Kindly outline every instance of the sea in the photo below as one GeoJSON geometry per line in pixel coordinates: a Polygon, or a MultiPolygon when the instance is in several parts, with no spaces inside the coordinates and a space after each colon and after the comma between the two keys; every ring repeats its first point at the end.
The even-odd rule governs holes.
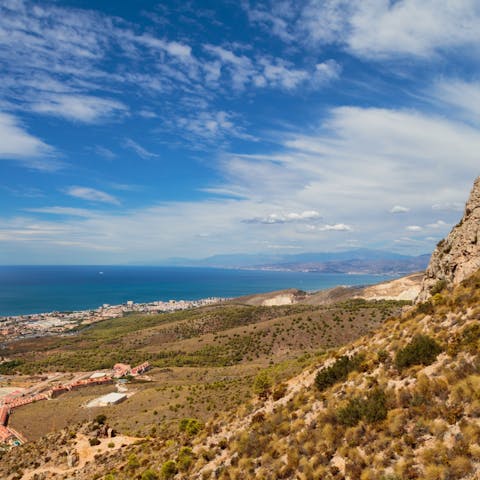
{"type": "Polygon", "coordinates": [[[324,273],[208,268],[130,266],[0,266],[0,316],[23,315],[56,311],[67,312],[71,311],[93,309],[105,304],[116,305],[125,303],[130,300],[139,303],[174,300],[194,300],[211,297],[235,297],[256,293],[261,293],[289,288],[296,288],[307,291],[316,291],[336,286],[369,285],[393,278],[389,276],[349,274],[328,274],[324,273]]]}

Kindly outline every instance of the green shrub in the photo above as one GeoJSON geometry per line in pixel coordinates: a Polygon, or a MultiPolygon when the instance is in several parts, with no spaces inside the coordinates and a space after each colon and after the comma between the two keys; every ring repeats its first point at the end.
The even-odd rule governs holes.
{"type": "Polygon", "coordinates": [[[377,354],[378,361],[381,363],[386,363],[390,360],[390,356],[388,352],[385,350],[379,350],[377,354]]]}
{"type": "Polygon", "coordinates": [[[368,423],[372,423],[383,420],[387,417],[388,410],[387,407],[387,401],[386,396],[383,390],[377,388],[375,389],[367,395],[367,398],[364,404],[363,414],[365,419],[368,423]]]}
{"type": "Polygon", "coordinates": [[[17,367],[23,366],[24,362],[25,361],[19,360],[11,360],[9,361],[5,361],[1,363],[0,364],[0,374],[5,375],[15,374],[17,371],[17,367]]]}
{"type": "Polygon", "coordinates": [[[167,480],[173,478],[177,472],[178,471],[177,467],[176,462],[172,460],[168,460],[162,465],[161,470],[161,474],[162,478],[167,480]]]}
{"type": "Polygon", "coordinates": [[[179,428],[180,432],[184,432],[189,436],[194,436],[200,432],[203,428],[203,424],[198,420],[193,418],[185,418],[180,421],[179,428]]]}
{"type": "Polygon", "coordinates": [[[94,422],[99,424],[100,425],[104,425],[107,419],[106,415],[104,414],[100,414],[95,417],[94,422]]]}
{"type": "Polygon", "coordinates": [[[133,453],[129,455],[127,465],[129,470],[133,470],[137,469],[140,465],[140,463],[137,457],[134,453],[133,453]]]}
{"type": "Polygon", "coordinates": [[[147,469],[142,473],[141,480],[158,480],[159,477],[158,476],[153,470],[149,469],[147,469]]]}
{"type": "Polygon", "coordinates": [[[348,426],[354,426],[361,420],[362,416],[362,407],[363,409],[362,401],[358,398],[354,398],[349,400],[348,404],[344,407],[340,408],[337,412],[337,418],[339,422],[343,425],[348,426]]]}
{"type": "Polygon", "coordinates": [[[190,467],[193,462],[193,452],[191,448],[189,447],[182,447],[179,452],[178,454],[177,461],[178,469],[181,471],[187,471],[190,467]]]}
{"type": "Polygon", "coordinates": [[[448,280],[443,279],[442,280],[438,280],[431,288],[430,286],[430,291],[431,295],[434,295],[439,293],[446,288],[448,284],[447,281],[448,280]]]}
{"type": "Polygon", "coordinates": [[[362,419],[368,423],[373,423],[384,420],[387,416],[388,410],[386,396],[382,389],[376,388],[367,394],[366,398],[357,397],[350,399],[347,405],[337,411],[337,418],[340,423],[346,426],[354,426],[362,419]]]}
{"type": "Polygon", "coordinates": [[[99,439],[95,437],[96,438],[90,438],[89,441],[90,446],[95,446],[100,444],[101,443],[99,439]]]}
{"type": "Polygon", "coordinates": [[[346,356],[343,356],[337,359],[335,363],[329,367],[323,369],[318,372],[315,378],[315,384],[318,389],[322,391],[338,382],[346,379],[349,373],[355,370],[358,370],[365,356],[361,354],[357,354],[350,357],[346,356]]]}
{"type": "Polygon", "coordinates": [[[398,351],[395,360],[396,366],[401,369],[409,367],[413,365],[429,365],[434,362],[436,358],[442,349],[436,341],[430,337],[425,335],[416,335],[413,339],[406,347],[398,351]]]}
{"type": "Polygon", "coordinates": [[[416,309],[416,313],[426,315],[434,313],[434,307],[431,301],[427,301],[417,305],[416,309]]]}
{"type": "Polygon", "coordinates": [[[462,339],[461,344],[469,346],[477,346],[480,339],[480,324],[476,323],[468,326],[462,331],[462,339]]]}

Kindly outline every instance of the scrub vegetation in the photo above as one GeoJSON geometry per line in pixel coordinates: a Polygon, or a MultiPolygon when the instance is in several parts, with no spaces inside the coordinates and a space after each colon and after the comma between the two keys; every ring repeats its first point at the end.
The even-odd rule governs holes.
{"type": "MultiPolygon", "coordinates": [[[[206,347],[223,348],[233,340],[248,337],[263,340],[251,349],[238,340],[239,358],[226,367],[221,356],[216,366],[162,366],[151,371],[151,376],[178,382],[165,388],[178,396],[179,408],[171,417],[166,417],[158,403],[145,404],[143,414],[137,402],[139,443],[101,454],[96,463],[84,467],[77,477],[122,480],[134,478],[217,479],[319,479],[386,480],[409,479],[436,480],[465,480],[473,478],[480,465],[480,272],[452,290],[442,289],[426,304],[406,308],[390,302],[349,302],[327,307],[310,306],[272,307],[278,317],[256,307],[228,306],[237,311],[257,312],[249,322],[195,337],[173,340],[164,344],[164,351],[176,352],[181,343],[185,355],[197,353],[206,347]],[[211,410],[199,410],[197,405],[210,394],[211,410]],[[179,378],[187,371],[198,375],[190,385],[179,378]],[[343,344],[339,339],[353,333],[360,333],[343,344]],[[209,382],[221,370],[224,378],[209,382]],[[308,338],[312,339],[318,348],[309,348],[308,338]],[[201,349],[193,347],[192,338],[197,344],[205,342],[201,349]],[[147,414],[157,408],[153,418],[147,414]]],[[[8,479],[14,468],[32,470],[30,457],[43,458],[47,447],[40,442],[18,448],[15,459],[4,454],[1,473],[8,479]]],[[[152,353],[159,335],[165,335],[163,323],[131,334],[145,352],[152,353]]],[[[198,320],[221,309],[187,314],[198,320]]],[[[112,409],[106,422],[117,421],[112,409]]]]}

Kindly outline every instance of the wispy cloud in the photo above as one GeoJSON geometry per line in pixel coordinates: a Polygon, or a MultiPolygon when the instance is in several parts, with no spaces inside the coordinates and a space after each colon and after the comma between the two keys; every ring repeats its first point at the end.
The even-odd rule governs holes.
{"type": "Polygon", "coordinates": [[[410,208],[398,205],[395,205],[388,211],[393,214],[397,214],[406,213],[410,211],[410,208]]]}
{"type": "Polygon", "coordinates": [[[480,34],[477,27],[480,20],[480,6],[475,2],[470,0],[458,2],[440,2],[433,0],[401,0],[393,2],[386,0],[373,0],[358,2],[352,2],[348,0],[309,0],[301,4],[300,8],[292,2],[271,0],[269,3],[253,6],[247,1],[241,2],[251,22],[261,26],[268,32],[289,44],[298,43],[310,48],[320,45],[337,45],[358,56],[378,59],[405,56],[429,58],[448,49],[469,47],[477,51],[480,39],[480,34]]]}
{"type": "MultiPolygon", "coordinates": [[[[379,245],[422,253],[434,246],[434,232],[442,232],[458,220],[456,212],[445,211],[440,222],[431,222],[432,206],[464,202],[471,185],[471,180],[478,172],[478,160],[475,152],[480,151],[480,133],[461,123],[410,111],[351,107],[332,109],[318,130],[305,134],[280,132],[278,136],[277,153],[254,155],[225,154],[221,165],[223,180],[211,187],[238,195],[228,198],[210,198],[193,202],[169,202],[113,213],[107,210],[90,217],[77,215],[62,221],[48,238],[47,232],[54,222],[47,222],[41,238],[56,241],[71,241],[88,243],[91,232],[95,230],[98,246],[117,248],[117,252],[130,251],[130,261],[157,258],[159,245],[169,255],[188,255],[195,251],[200,256],[226,251],[262,251],[266,245],[300,245],[303,250],[322,250],[338,247],[338,234],[346,235],[350,243],[359,246],[372,245],[372,239],[379,245]],[[405,225],[402,215],[392,215],[384,205],[402,206],[413,203],[416,209],[408,214],[409,224],[405,225]],[[451,171],[451,158],[458,159],[455,174],[451,171]],[[415,168],[415,178],[410,174],[415,168]]],[[[81,199],[116,205],[119,200],[105,192],[85,187],[75,187],[68,192],[81,199]]],[[[10,225],[8,231],[18,231],[17,226],[10,225]]],[[[34,220],[28,225],[39,225],[40,220],[34,220]]],[[[3,235],[13,235],[4,229],[3,235]]]]}
{"type": "MultiPolygon", "coordinates": [[[[7,1],[0,4],[0,109],[0,157],[31,167],[52,170],[59,166],[50,138],[58,138],[72,156],[71,176],[51,179],[41,188],[52,197],[43,208],[33,199],[28,218],[7,218],[0,212],[0,238],[4,242],[0,254],[15,250],[17,237],[35,254],[38,243],[49,248],[55,260],[58,251],[70,252],[93,245],[108,258],[135,261],[173,255],[206,255],[223,251],[259,251],[270,246],[316,250],[371,245],[426,250],[456,219],[478,169],[480,89],[475,80],[458,77],[432,80],[431,65],[462,48],[459,62],[478,53],[480,10],[474,1],[369,0],[362,2],[328,0],[240,2],[254,27],[266,29],[284,42],[273,42],[257,29],[254,44],[246,45],[231,40],[229,28],[219,27],[218,36],[202,34],[206,31],[164,28],[166,24],[149,24],[146,15],[139,24],[98,11],[67,7],[58,2],[7,1]],[[138,173],[122,160],[122,147],[143,159],[158,157],[170,162],[164,146],[202,170],[194,194],[178,179],[183,201],[155,201],[158,162],[143,162],[148,168],[138,173]],[[358,87],[362,74],[385,78],[394,74],[395,100],[369,85],[370,96],[358,87]],[[421,87],[402,91],[397,69],[416,70],[421,60],[421,87]],[[137,173],[145,175],[145,195],[131,195],[136,186],[137,173]],[[84,154],[91,151],[116,163],[106,164],[84,154]],[[58,190],[69,196],[67,206],[58,206],[58,190]],[[68,142],[73,131],[85,146],[76,151],[76,142],[68,142]],[[65,127],[65,139],[57,137],[57,126],[65,127]],[[83,185],[102,185],[100,190],[83,185]]],[[[25,213],[24,199],[18,209],[25,213]]]]}
{"type": "Polygon", "coordinates": [[[411,225],[406,227],[406,230],[412,232],[422,232],[425,230],[447,230],[452,226],[446,222],[442,220],[437,220],[436,222],[427,224],[422,226],[418,225],[411,225]]]}
{"type": "Polygon", "coordinates": [[[155,158],[159,156],[159,155],[149,151],[133,140],[129,138],[127,138],[123,143],[124,147],[133,151],[139,156],[144,159],[151,158],[155,158]]]}
{"type": "Polygon", "coordinates": [[[336,61],[329,59],[324,62],[311,65],[309,69],[300,68],[281,58],[262,56],[254,60],[243,54],[239,54],[226,48],[214,45],[205,45],[203,49],[211,55],[219,59],[220,63],[215,63],[215,78],[219,80],[223,70],[229,74],[234,88],[241,91],[245,89],[247,85],[260,88],[278,88],[289,91],[294,90],[302,86],[317,87],[324,85],[339,77],[342,68],[336,61]]]}
{"type": "Polygon", "coordinates": [[[291,24],[296,15],[295,9],[291,3],[287,1],[277,1],[266,7],[260,6],[253,7],[248,0],[244,0],[240,3],[246,12],[250,21],[261,26],[266,30],[270,30],[273,34],[288,43],[292,42],[295,38],[295,36],[291,29],[291,24]]]}
{"type": "Polygon", "coordinates": [[[452,109],[458,114],[467,120],[477,125],[480,125],[480,81],[475,82],[467,81],[457,78],[444,78],[441,80],[437,80],[432,87],[425,92],[425,96],[433,101],[438,105],[442,106],[451,114],[452,109]]]}
{"type": "Polygon", "coordinates": [[[87,123],[95,123],[103,120],[106,118],[121,114],[125,114],[129,109],[121,102],[110,99],[83,95],[51,95],[42,97],[42,99],[31,104],[31,109],[35,112],[50,115],[62,117],[69,120],[87,123]]]}
{"type": "Polygon", "coordinates": [[[28,133],[18,120],[12,115],[0,112],[0,159],[15,160],[27,165],[28,167],[40,170],[57,170],[62,164],[53,157],[54,149],[35,136],[28,133]]]}
{"type": "Polygon", "coordinates": [[[441,220],[437,220],[436,222],[432,223],[426,225],[427,228],[434,229],[444,229],[449,227],[449,226],[445,221],[441,220]]]}
{"type": "MultiPolygon", "coordinates": [[[[10,2],[0,5],[0,64],[3,74],[0,90],[0,95],[10,110],[57,117],[74,123],[93,124],[121,121],[134,110],[129,103],[133,92],[145,100],[137,115],[156,122],[155,129],[166,128],[174,124],[176,136],[186,127],[190,139],[198,137],[201,143],[207,138],[222,138],[224,142],[232,138],[247,138],[247,133],[240,128],[241,120],[235,119],[235,126],[231,126],[233,114],[225,108],[219,108],[216,100],[240,94],[246,89],[264,91],[268,89],[287,91],[291,94],[303,88],[320,89],[341,76],[341,66],[335,60],[313,56],[306,61],[293,55],[265,55],[233,42],[217,45],[205,43],[192,47],[188,39],[180,40],[154,35],[152,30],[91,10],[69,8],[55,4],[39,4],[26,0],[22,2],[10,2]]],[[[137,149],[138,154],[146,158],[150,152],[137,149]]]]}
{"type": "Polygon", "coordinates": [[[350,225],[342,224],[344,223],[341,223],[337,224],[333,224],[329,225],[329,224],[319,227],[319,230],[324,231],[352,231],[353,229],[350,225]]]}
{"type": "Polygon", "coordinates": [[[41,189],[33,187],[22,185],[10,186],[12,185],[0,185],[0,189],[15,197],[24,198],[41,198],[46,196],[46,192],[41,189]]]}
{"type": "Polygon", "coordinates": [[[120,201],[114,196],[103,191],[88,187],[76,186],[72,186],[65,189],[65,193],[73,197],[93,202],[97,202],[110,204],[115,205],[120,205],[120,201]]]}
{"type": "Polygon", "coordinates": [[[68,216],[89,218],[95,215],[93,211],[86,209],[70,207],[56,206],[49,207],[44,207],[28,208],[24,211],[35,213],[40,213],[53,215],[57,215],[68,216]]]}
{"type": "Polygon", "coordinates": [[[96,154],[109,160],[112,160],[118,156],[111,150],[102,146],[98,145],[92,148],[94,150],[96,154]]]}
{"type": "Polygon", "coordinates": [[[446,202],[442,203],[439,203],[432,205],[432,210],[437,211],[446,211],[461,212],[464,208],[464,203],[460,202],[446,202]]]}
{"type": "Polygon", "coordinates": [[[178,116],[170,127],[180,131],[182,136],[192,140],[192,149],[203,148],[205,144],[217,144],[227,138],[237,138],[254,141],[257,139],[246,132],[241,120],[231,113],[224,111],[202,111],[188,114],[184,116],[178,116]]]}
{"type": "Polygon", "coordinates": [[[170,41],[157,38],[147,34],[143,34],[138,36],[132,35],[130,38],[132,42],[139,43],[154,49],[158,49],[163,51],[182,62],[189,64],[196,63],[192,56],[192,48],[188,45],[174,41],[170,41]]]}
{"type": "Polygon", "coordinates": [[[291,223],[304,222],[310,222],[318,220],[322,218],[319,212],[312,210],[297,213],[293,212],[289,213],[273,213],[268,215],[264,217],[259,217],[251,218],[243,220],[244,223],[259,224],[264,224],[268,225],[277,224],[291,223]]]}

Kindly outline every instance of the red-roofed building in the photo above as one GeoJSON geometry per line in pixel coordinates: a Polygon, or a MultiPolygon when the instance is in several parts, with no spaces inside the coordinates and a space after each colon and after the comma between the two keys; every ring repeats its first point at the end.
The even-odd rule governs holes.
{"type": "Polygon", "coordinates": [[[62,385],[58,385],[60,386],[53,387],[51,390],[51,397],[54,398],[55,398],[69,390],[69,387],[62,385]]]}
{"type": "Polygon", "coordinates": [[[5,426],[7,425],[10,412],[10,411],[9,407],[5,406],[4,406],[0,408],[0,424],[1,426],[5,426]]]}
{"type": "Polygon", "coordinates": [[[133,368],[130,373],[134,376],[137,375],[141,374],[148,370],[150,367],[150,365],[148,361],[147,361],[133,368]]]}
{"type": "Polygon", "coordinates": [[[0,425],[0,443],[6,443],[15,438],[8,428],[2,425],[0,425]]]}
{"type": "Polygon", "coordinates": [[[126,364],[119,363],[115,364],[113,368],[114,370],[114,376],[115,378],[119,378],[126,375],[130,373],[131,369],[131,366],[127,364],[126,364]]]}

